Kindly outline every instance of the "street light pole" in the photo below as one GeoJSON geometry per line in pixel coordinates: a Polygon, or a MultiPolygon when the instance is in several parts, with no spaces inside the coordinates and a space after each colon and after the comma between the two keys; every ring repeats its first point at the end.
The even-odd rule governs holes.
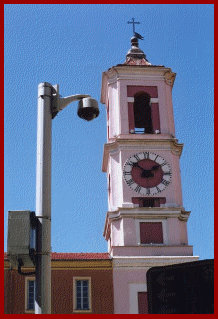
{"type": "Polygon", "coordinates": [[[37,155],[36,178],[36,216],[38,220],[37,249],[36,279],[35,302],[35,314],[51,314],[51,141],[52,121],[51,104],[53,87],[48,83],[40,83],[38,87],[38,107],[37,130],[37,155]]]}
{"type": "Polygon", "coordinates": [[[38,106],[37,129],[37,153],[36,176],[36,216],[38,221],[37,228],[37,251],[36,274],[35,303],[35,314],[51,314],[51,143],[52,121],[56,114],[73,101],[79,100],[78,116],[88,121],[89,121],[95,118],[99,115],[98,103],[88,95],[75,95],[64,98],[60,98],[58,85],[54,86],[45,82],[38,85],[38,106]]]}

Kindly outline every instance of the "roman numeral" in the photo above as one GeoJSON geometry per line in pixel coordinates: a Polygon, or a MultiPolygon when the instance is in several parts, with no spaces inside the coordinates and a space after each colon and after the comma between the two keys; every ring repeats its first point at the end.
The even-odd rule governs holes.
{"type": "Polygon", "coordinates": [[[172,175],[172,173],[170,172],[164,172],[164,175],[172,175]]]}
{"type": "Polygon", "coordinates": [[[149,152],[143,152],[144,156],[145,159],[149,159],[149,152]]]}
{"type": "Polygon", "coordinates": [[[146,195],[150,195],[150,189],[148,187],[146,190],[146,195]]]}
{"type": "Polygon", "coordinates": [[[131,172],[124,171],[124,175],[126,176],[127,174],[127,176],[131,175],[131,172]]]}
{"type": "Polygon", "coordinates": [[[142,186],[137,185],[137,187],[135,189],[136,192],[140,193],[141,187],[142,186]]]}
{"type": "Polygon", "coordinates": [[[171,183],[168,181],[163,179],[161,183],[166,186],[167,186],[171,183]]]}
{"type": "Polygon", "coordinates": [[[130,167],[132,167],[137,163],[130,161],[125,164],[132,166],[130,167]]]}
{"type": "Polygon", "coordinates": [[[160,193],[161,191],[156,185],[157,192],[160,193]]]}
{"type": "Polygon", "coordinates": [[[159,164],[162,168],[164,166],[168,163],[166,161],[161,164],[159,164]]]}
{"type": "Polygon", "coordinates": [[[129,186],[133,184],[135,182],[131,179],[125,182],[129,185],[129,186]]]}
{"type": "Polygon", "coordinates": [[[140,161],[140,159],[138,155],[139,154],[136,154],[132,157],[136,158],[137,161],[140,161]]]}

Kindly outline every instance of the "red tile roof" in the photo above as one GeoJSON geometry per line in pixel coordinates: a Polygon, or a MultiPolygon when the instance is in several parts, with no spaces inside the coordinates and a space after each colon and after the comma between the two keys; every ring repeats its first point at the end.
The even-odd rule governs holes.
{"type": "Polygon", "coordinates": [[[51,259],[54,260],[87,260],[106,259],[110,259],[109,254],[107,253],[61,253],[53,252],[55,253],[51,253],[51,259]]]}
{"type": "MultiPolygon", "coordinates": [[[[51,259],[54,260],[108,260],[110,259],[110,255],[107,253],[64,253],[52,252],[51,255],[51,259]]],[[[7,259],[7,254],[5,251],[4,255],[4,259],[7,259]]]]}

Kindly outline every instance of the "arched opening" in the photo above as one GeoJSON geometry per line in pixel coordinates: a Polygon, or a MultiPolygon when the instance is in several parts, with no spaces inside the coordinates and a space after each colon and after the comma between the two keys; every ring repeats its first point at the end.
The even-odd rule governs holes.
{"type": "Polygon", "coordinates": [[[134,112],[135,129],[135,133],[153,133],[152,118],[151,113],[150,96],[148,93],[144,92],[139,92],[134,95],[134,102],[133,106],[134,112]]]}

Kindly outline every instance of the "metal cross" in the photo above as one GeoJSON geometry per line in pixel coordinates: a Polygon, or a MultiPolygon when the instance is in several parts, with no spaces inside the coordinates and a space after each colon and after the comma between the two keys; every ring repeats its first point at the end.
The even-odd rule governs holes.
{"type": "Polygon", "coordinates": [[[126,22],[129,24],[133,24],[133,35],[135,32],[135,24],[140,24],[140,22],[135,22],[135,20],[134,22],[135,18],[132,18],[132,22],[130,21],[126,22]]]}

